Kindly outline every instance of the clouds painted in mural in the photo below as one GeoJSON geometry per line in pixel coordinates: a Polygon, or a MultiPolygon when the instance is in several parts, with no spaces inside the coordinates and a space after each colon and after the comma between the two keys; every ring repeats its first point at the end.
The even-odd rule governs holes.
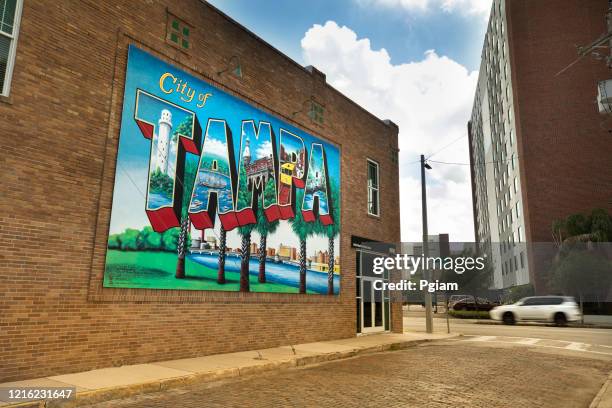
{"type": "Polygon", "coordinates": [[[335,294],[339,294],[340,160],[338,148],[307,133],[131,45],[129,51],[104,283],[108,287],[335,294]]]}

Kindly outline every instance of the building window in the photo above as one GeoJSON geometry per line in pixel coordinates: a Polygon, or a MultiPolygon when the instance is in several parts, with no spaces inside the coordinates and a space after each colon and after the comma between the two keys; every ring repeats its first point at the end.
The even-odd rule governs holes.
{"type": "Polygon", "coordinates": [[[517,201],[515,205],[515,213],[517,214],[515,214],[517,219],[521,218],[520,217],[520,201],[517,201]]]}
{"type": "Polygon", "coordinates": [[[367,180],[368,195],[368,214],[378,216],[380,215],[379,204],[379,164],[369,159],[367,160],[368,182],[367,180]]]}
{"type": "Polygon", "coordinates": [[[8,97],[15,58],[16,47],[22,3],[22,0],[0,0],[0,94],[8,97]]]}
{"type": "Polygon", "coordinates": [[[191,29],[189,25],[177,17],[172,14],[168,13],[167,31],[167,35],[166,40],[172,44],[181,48],[187,50],[191,48],[190,43],[190,35],[191,29]]]}
{"type": "Polygon", "coordinates": [[[324,107],[320,104],[314,101],[311,101],[310,112],[309,110],[309,115],[312,121],[319,124],[323,124],[324,122],[324,107]]]}
{"type": "Polygon", "coordinates": [[[520,255],[520,261],[521,269],[525,268],[524,267],[524,252],[521,252],[520,255]]]}

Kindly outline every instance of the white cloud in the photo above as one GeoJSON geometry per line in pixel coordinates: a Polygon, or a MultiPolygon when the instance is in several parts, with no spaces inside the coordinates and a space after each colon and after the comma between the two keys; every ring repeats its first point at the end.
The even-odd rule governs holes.
{"type": "MultiPolygon", "coordinates": [[[[466,135],[478,72],[469,72],[464,66],[431,50],[425,53],[422,60],[394,65],[385,49],[373,50],[368,39],[359,39],[354,31],[344,26],[340,27],[332,20],[323,25],[315,25],[306,32],[301,44],[304,60],[325,72],[329,83],[379,117],[391,119],[399,125],[402,229],[402,240],[418,240],[421,235],[421,212],[419,166],[415,162],[421,153],[428,155],[466,135]]],[[[429,233],[450,233],[452,240],[473,240],[473,227],[469,167],[431,163],[433,170],[428,171],[428,193],[429,233]]],[[[467,140],[465,136],[435,156],[434,160],[465,163],[469,161],[467,140]]]]}
{"type": "Polygon", "coordinates": [[[266,140],[262,142],[261,142],[257,148],[255,155],[257,159],[261,158],[266,157],[272,154],[273,150],[271,141],[270,140],[266,140]]]}
{"type": "Polygon", "coordinates": [[[492,0],[356,0],[359,5],[363,7],[379,7],[391,9],[395,9],[409,12],[413,12],[417,11],[422,12],[438,9],[448,13],[453,13],[458,12],[464,15],[480,15],[486,18],[489,14],[491,8],[492,0]]]}
{"type": "Polygon", "coordinates": [[[205,140],[206,146],[205,150],[211,154],[223,157],[227,156],[227,145],[223,142],[217,139],[212,138],[208,138],[205,140]]]}

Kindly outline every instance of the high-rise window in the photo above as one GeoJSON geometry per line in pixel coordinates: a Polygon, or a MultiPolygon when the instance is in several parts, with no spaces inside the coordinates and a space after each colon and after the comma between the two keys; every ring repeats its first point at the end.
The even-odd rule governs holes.
{"type": "Polygon", "coordinates": [[[22,0],[0,0],[0,95],[8,96],[10,89],[10,85],[15,58],[16,47],[22,3],[22,0]]]}
{"type": "Polygon", "coordinates": [[[367,173],[368,181],[367,179],[368,201],[368,213],[371,215],[380,216],[379,201],[379,167],[378,163],[372,160],[368,159],[367,162],[367,173]]]}

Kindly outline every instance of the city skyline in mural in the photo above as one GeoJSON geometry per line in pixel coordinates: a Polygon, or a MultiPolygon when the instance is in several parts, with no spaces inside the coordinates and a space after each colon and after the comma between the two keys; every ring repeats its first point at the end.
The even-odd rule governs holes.
{"type": "Polygon", "coordinates": [[[129,50],[104,283],[106,287],[338,294],[340,278],[339,235],[340,229],[340,160],[338,148],[244,102],[133,46],[129,50]]]}

